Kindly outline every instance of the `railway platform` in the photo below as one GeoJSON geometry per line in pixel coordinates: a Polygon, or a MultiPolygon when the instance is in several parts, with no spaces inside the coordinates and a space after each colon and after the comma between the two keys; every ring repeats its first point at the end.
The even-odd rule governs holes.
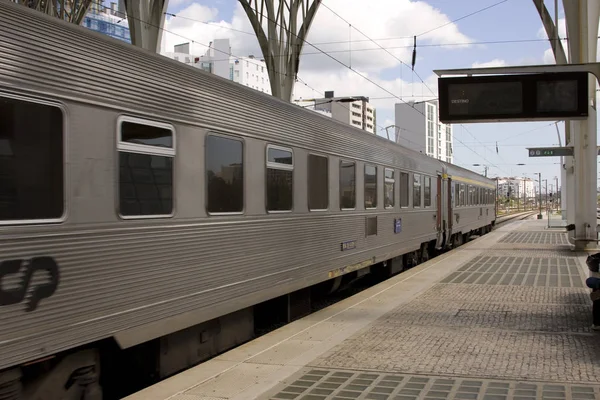
{"type": "Polygon", "coordinates": [[[290,399],[309,400],[354,399],[471,399],[475,400],[600,399],[600,332],[592,331],[591,302],[584,280],[588,275],[584,253],[571,251],[566,234],[546,226],[546,220],[525,219],[508,223],[488,234],[346,299],[130,396],[128,400],[290,399]]]}

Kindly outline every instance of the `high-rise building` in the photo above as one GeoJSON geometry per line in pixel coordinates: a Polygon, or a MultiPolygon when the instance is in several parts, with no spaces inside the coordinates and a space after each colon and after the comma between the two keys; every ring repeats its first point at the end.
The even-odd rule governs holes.
{"type": "Polygon", "coordinates": [[[118,3],[112,2],[110,7],[104,6],[102,0],[93,0],[87,13],[81,25],[89,29],[126,42],[131,43],[130,33],[123,1],[121,0],[118,3]]]}
{"type": "Polygon", "coordinates": [[[432,157],[451,163],[453,162],[453,133],[452,126],[444,124],[439,121],[438,104],[437,100],[430,100],[432,101],[400,103],[395,105],[395,125],[398,130],[397,139],[398,143],[432,157]]]}
{"type": "Polygon", "coordinates": [[[296,103],[305,107],[309,107],[315,111],[319,112],[339,121],[353,126],[371,133],[375,133],[376,121],[376,109],[369,102],[369,98],[362,96],[335,97],[333,91],[326,91],[324,98],[297,100],[296,103]]]}

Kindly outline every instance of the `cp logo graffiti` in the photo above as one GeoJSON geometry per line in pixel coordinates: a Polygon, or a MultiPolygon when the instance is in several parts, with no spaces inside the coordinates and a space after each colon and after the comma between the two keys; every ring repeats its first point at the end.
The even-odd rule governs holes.
{"type": "Polygon", "coordinates": [[[20,259],[12,260],[8,260],[0,262],[0,306],[12,305],[22,302],[27,296],[34,272],[39,271],[46,271],[50,277],[50,281],[43,284],[34,286],[28,299],[26,311],[31,311],[35,310],[42,299],[51,297],[58,287],[59,279],[59,269],[58,265],[54,259],[50,257],[37,257],[30,260],[24,260],[20,259]],[[16,274],[24,267],[26,271],[20,280],[17,288],[5,289],[3,286],[3,280],[7,275],[16,274]]]}

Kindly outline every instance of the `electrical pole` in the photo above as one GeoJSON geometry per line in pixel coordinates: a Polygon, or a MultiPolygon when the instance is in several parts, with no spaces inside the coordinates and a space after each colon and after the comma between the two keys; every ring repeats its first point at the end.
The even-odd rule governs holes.
{"type": "MultiPolygon", "coordinates": [[[[556,207],[557,213],[559,209],[558,200],[558,193],[559,189],[558,182],[558,177],[555,177],[555,183],[556,181],[555,190],[555,199],[556,207]]],[[[562,169],[562,164],[561,167],[562,169]]]]}
{"type": "Polygon", "coordinates": [[[548,188],[547,179],[544,180],[545,186],[545,198],[546,210],[548,207],[548,188]]]}
{"type": "Polygon", "coordinates": [[[538,219],[542,219],[542,205],[541,184],[541,173],[538,173],[539,177],[539,210],[538,219]]]}

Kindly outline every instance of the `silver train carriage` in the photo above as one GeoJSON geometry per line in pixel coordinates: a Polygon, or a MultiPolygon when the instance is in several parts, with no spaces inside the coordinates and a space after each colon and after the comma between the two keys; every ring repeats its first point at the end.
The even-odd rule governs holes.
{"type": "Polygon", "coordinates": [[[494,223],[495,182],[470,171],[436,160],[391,142],[214,75],[2,0],[0,9],[0,265],[0,383],[20,380],[29,364],[48,363],[41,386],[49,393],[65,383],[57,378],[98,362],[97,344],[107,340],[124,350],[158,342],[160,376],[169,375],[202,358],[249,339],[253,332],[253,306],[353,272],[390,265],[397,269],[411,256],[424,260],[432,250],[461,244],[469,233],[487,233],[494,223]]]}

